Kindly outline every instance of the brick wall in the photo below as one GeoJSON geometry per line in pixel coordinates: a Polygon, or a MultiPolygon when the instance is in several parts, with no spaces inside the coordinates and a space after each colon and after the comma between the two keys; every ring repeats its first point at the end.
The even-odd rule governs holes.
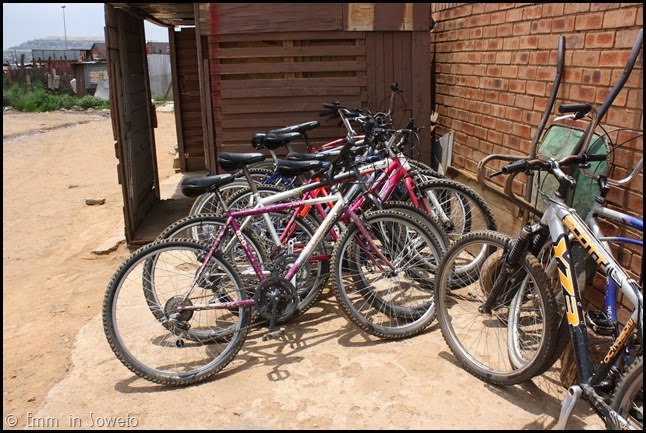
{"type": "MultiPolygon", "coordinates": [[[[527,155],[549,97],[556,70],[559,36],[564,35],[566,40],[565,70],[555,105],[567,102],[590,102],[598,109],[623,71],[638,32],[643,26],[643,5],[636,3],[437,3],[433,5],[433,17],[438,25],[430,37],[436,58],[436,109],[439,114],[437,134],[441,135],[450,130],[454,131],[452,166],[460,177],[473,183],[479,161],[491,154],[527,155]]],[[[627,128],[643,129],[643,54],[640,54],[630,78],[601,123],[606,129],[627,128]]],[[[608,197],[611,206],[643,219],[643,174],[625,188],[614,188],[608,197]]],[[[630,141],[615,151],[615,170],[612,177],[624,177],[643,154],[642,138],[630,141]]],[[[636,277],[641,270],[642,248],[625,248],[615,254],[622,264],[632,269],[636,277]]],[[[612,139],[621,143],[634,134],[625,131],[613,133],[612,139]]],[[[514,191],[522,198],[525,185],[520,181],[514,184],[514,191]]],[[[627,234],[623,230],[605,224],[604,229],[610,233],[627,234]]],[[[502,205],[510,220],[518,216],[502,205]]],[[[498,223],[502,227],[512,227],[517,221],[498,223]]],[[[590,294],[594,304],[601,303],[598,295],[590,294]]]]}

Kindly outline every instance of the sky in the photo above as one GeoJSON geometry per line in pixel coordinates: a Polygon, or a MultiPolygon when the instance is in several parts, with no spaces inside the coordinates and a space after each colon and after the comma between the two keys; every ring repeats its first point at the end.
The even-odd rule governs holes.
{"type": "MultiPolygon", "coordinates": [[[[64,38],[66,33],[68,38],[77,37],[103,37],[105,21],[103,3],[3,3],[3,50],[19,45],[30,40],[53,36],[64,38]],[[65,6],[64,10],[61,6],[65,6]]],[[[167,29],[145,21],[146,41],[164,42],[168,41],[167,29]]]]}

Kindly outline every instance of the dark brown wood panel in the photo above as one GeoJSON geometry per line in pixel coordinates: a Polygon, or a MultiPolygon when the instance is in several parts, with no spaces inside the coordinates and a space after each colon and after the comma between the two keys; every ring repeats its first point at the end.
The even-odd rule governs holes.
{"type": "Polygon", "coordinates": [[[201,90],[199,77],[197,43],[194,28],[182,28],[180,32],[174,32],[175,51],[179,54],[175,57],[176,67],[177,95],[173,96],[181,109],[175,111],[179,119],[178,123],[179,127],[177,132],[178,136],[180,164],[184,171],[191,171],[202,170],[206,167],[205,154],[201,97],[201,90]]]}
{"type": "Polygon", "coordinates": [[[226,17],[217,21],[217,34],[261,33],[285,31],[299,32],[304,31],[326,31],[343,29],[343,3],[246,3],[214,3],[211,7],[211,16],[226,17]],[[262,16],[265,19],[257,19],[262,16]]]}
{"type": "MultiPolygon", "coordinates": [[[[323,125],[307,134],[316,146],[346,135],[344,128],[337,126],[337,122],[327,123],[319,115],[323,103],[338,101],[351,108],[365,107],[367,98],[365,32],[304,32],[224,35],[208,38],[211,66],[209,77],[212,83],[216,151],[251,152],[250,140],[254,133],[298,123],[315,120],[321,120],[323,125]]],[[[302,142],[295,145],[298,150],[306,150],[302,142]]],[[[211,167],[212,171],[216,171],[218,167],[211,167]]]]}
{"type": "Polygon", "coordinates": [[[124,215],[126,240],[129,244],[134,238],[135,231],[145,218],[146,214],[159,199],[158,178],[153,128],[156,122],[150,100],[150,94],[143,21],[118,9],[106,6],[105,11],[106,21],[107,49],[110,72],[111,101],[112,115],[116,117],[113,121],[116,154],[119,161],[118,172],[124,199],[124,215]]]}

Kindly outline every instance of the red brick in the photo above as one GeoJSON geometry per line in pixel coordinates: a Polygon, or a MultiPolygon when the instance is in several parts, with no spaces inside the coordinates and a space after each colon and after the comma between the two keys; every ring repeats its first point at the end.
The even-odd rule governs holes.
{"type": "Polygon", "coordinates": [[[532,136],[530,136],[531,130],[529,126],[521,124],[514,124],[512,127],[512,134],[524,139],[528,139],[532,136]]]}
{"type": "Polygon", "coordinates": [[[495,26],[488,26],[483,28],[482,37],[485,38],[495,38],[497,35],[497,30],[495,26]]]}
{"type": "Polygon", "coordinates": [[[485,101],[489,102],[490,103],[496,103],[498,102],[499,92],[495,91],[487,91],[489,92],[485,92],[485,101]]]}
{"type": "Polygon", "coordinates": [[[507,22],[505,20],[506,12],[495,12],[497,13],[492,13],[490,16],[490,22],[492,25],[495,24],[499,24],[507,22]]]}
{"type": "Polygon", "coordinates": [[[573,53],[572,62],[572,66],[593,67],[599,67],[600,52],[582,51],[577,51],[573,53]]]}
{"type": "Polygon", "coordinates": [[[603,67],[606,66],[616,66],[618,67],[625,66],[631,53],[624,51],[605,51],[601,53],[599,61],[599,66],[603,67]]]}
{"type": "Polygon", "coordinates": [[[530,53],[530,57],[529,62],[530,65],[547,65],[549,62],[549,52],[543,51],[541,52],[534,52],[530,53]]]}
{"type": "Polygon", "coordinates": [[[615,48],[632,48],[635,42],[639,30],[635,29],[633,30],[618,30],[615,37],[615,48]]]}
{"type": "Polygon", "coordinates": [[[605,12],[603,22],[603,28],[629,27],[635,24],[636,13],[636,9],[632,8],[628,9],[624,9],[609,11],[605,12]]]}
{"type": "Polygon", "coordinates": [[[496,61],[494,61],[498,64],[510,64],[511,60],[511,52],[505,51],[501,52],[496,53],[496,61]]]}
{"type": "Polygon", "coordinates": [[[518,66],[513,66],[505,65],[501,67],[501,72],[500,76],[504,78],[516,78],[518,74],[518,66]]]}
{"type": "Polygon", "coordinates": [[[585,36],[585,49],[604,48],[612,48],[614,44],[614,40],[615,36],[614,32],[601,32],[597,33],[590,33],[585,36]]]}
{"type": "Polygon", "coordinates": [[[542,19],[540,20],[536,20],[531,22],[531,33],[534,34],[543,34],[550,33],[552,24],[550,19],[542,19]]]}
{"type": "Polygon", "coordinates": [[[485,11],[488,12],[493,12],[498,11],[499,7],[497,3],[486,3],[485,6],[485,11]]]}
{"type": "Polygon", "coordinates": [[[551,30],[558,33],[563,32],[569,32],[574,30],[575,17],[571,16],[560,16],[553,19],[551,24],[552,24],[551,30]]]}
{"type": "Polygon", "coordinates": [[[500,37],[507,37],[512,35],[512,33],[513,29],[512,24],[502,24],[497,26],[497,36],[500,37]]]}
{"type": "Polygon", "coordinates": [[[530,53],[526,51],[518,52],[520,51],[513,51],[512,54],[512,64],[519,65],[527,65],[529,62],[530,53]]]}
{"type": "Polygon", "coordinates": [[[496,130],[501,132],[507,134],[511,133],[512,129],[512,123],[506,120],[500,120],[500,119],[496,121],[496,130]]]}
{"type": "Polygon", "coordinates": [[[566,3],[565,5],[564,14],[568,15],[571,14],[575,14],[579,13],[588,12],[590,9],[590,4],[588,3],[566,3]]]}
{"type": "Polygon", "coordinates": [[[634,89],[630,89],[628,93],[627,102],[626,107],[631,108],[637,109],[643,107],[643,90],[634,89]]]}
{"type": "Polygon", "coordinates": [[[517,9],[512,9],[507,11],[506,14],[506,22],[511,23],[509,22],[514,22],[522,20],[522,9],[516,8],[517,9]]]}
{"type": "Polygon", "coordinates": [[[531,22],[525,21],[521,22],[517,22],[513,24],[513,28],[512,33],[515,36],[529,35],[531,30],[531,22]]]}
{"type": "Polygon", "coordinates": [[[518,77],[519,79],[530,80],[534,80],[536,77],[537,68],[535,67],[527,66],[529,67],[519,67],[518,72],[518,77]]]}
{"type": "Polygon", "coordinates": [[[524,81],[523,81],[514,80],[509,83],[509,90],[510,92],[521,93],[525,93],[526,86],[526,82],[524,81]]]}
{"type": "Polygon", "coordinates": [[[496,53],[494,52],[486,52],[482,54],[482,63],[486,64],[490,64],[495,63],[496,55],[496,53]]]}
{"type": "Polygon", "coordinates": [[[603,18],[604,14],[600,12],[594,13],[576,16],[575,26],[575,30],[580,30],[597,29],[602,28],[603,18]]]}
{"type": "Polygon", "coordinates": [[[482,37],[482,28],[473,28],[475,29],[471,29],[471,31],[470,35],[471,39],[478,39],[482,37]]]}
{"type": "Polygon", "coordinates": [[[499,103],[503,105],[507,105],[510,106],[514,105],[516,96],[515,94],[507,93],[501,93],[499,97],[499,103]]]}
{"type": "Polygon", "coordinates": [[[581,83],[585,84],[602,85],[606,85],[606,86],[610,84],[611,73],[607,70],[597,69],[595,70],[589,69],[583,71],[581,83]]]}
{"type": "Polygon", "coordinates": [[[528,82],[526,87],[528,96],[529,95],[544,96],[545,94],[545,83],[543,82],[528,82]]]}
{"type": "Polygon", "coordinates": [[[564,12],[564,3],[547,3],[543,4],[542,15],[544,17],[555,17],[562,16],[564,12]]]}
{"type": "Polygon", "coordinates": [[[515,105],[516,107],[526,109],[532,109],[533,107],[533,100],[534,98],[529,96],[523,95],[518,95],[516,96],[515,105]]]}
{"type": "Polygon", "coordinates": [[[503,49],[513,51],[518,49],[519,45],[520,42],[518,38],[513,37],[511,38],[505,38],[503,41],[503,49]]]}
{"type": "Polygon", "coordinates": [[[503,46],[503,41],[497,38],[495,39],[489,39],[487,42],[487,49],[490,50],[501,50],[503,46]]]}
{"type": "Polygon", "coordinates": [[[588,86],[580,86],[571,86],[570,90],[569,97],[573,102],[581,102],[594,103],[595,97],[595,88],[588,86]]]}
{"type": "Polygon", "coordinates": [[[523,15],[523,19],[529,21],[538,19],[542,17],[542,9],[543,9],[542,5],[538,4],[539,5],[525,7],[522,9],[523,15]]]}
{"type": "Polygon", "coordinates": [[[501,67],[496,65],[491,65],[487,67],[487,76],[494,77],[499,77],[501,74],[501,67]]]}
{"type": "Polygon", "coordinates": [[[540,39],[536,36],[522,36],[520,37],[520,41],[519,48],[522,49],[529,49],[529,48],[533,49],[537,48],[538,44],[538,39],[540,39]]]}

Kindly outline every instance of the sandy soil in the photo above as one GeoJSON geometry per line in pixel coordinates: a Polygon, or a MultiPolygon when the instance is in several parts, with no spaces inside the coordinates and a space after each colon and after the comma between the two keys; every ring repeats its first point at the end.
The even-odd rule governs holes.
{"type": "MultiPolygon", "coordinates": [[[[421,335],[399,342],[382,342],[357,330],[345,319],[328,291],[315,307],[287,327],[286,340],[262,342],[262,330],[253,330],[234,362],[209,382],[186,388],[161,387],[136,377],[115,358],[106,342],[101,325],[101,304],[109,278],[130,252],[123,242],[122,197],[117,175],[111,122],[107,113],[73,112],[34,114],[3,113],[3,428],[105,428],[111,425],[141,429],[547,429],[553,427],[559,413],[563,391],[552,372],[520,387],[498,388],[484,384],[461,369],[443,341],[436,323],[421,335]],[[106,199],[103,205],[87,206],[87,198],[106,199]],[[109,239],[113,239],[113,248],[104,248],[109,239]]],[[[157,144],[161,179],[172,177],[173,148],[176,142],[173,113],[158,112],[157,144]]],[[[602,425],[583,403],[578,404],[569,428],[596,429],[602,425]]]]}

